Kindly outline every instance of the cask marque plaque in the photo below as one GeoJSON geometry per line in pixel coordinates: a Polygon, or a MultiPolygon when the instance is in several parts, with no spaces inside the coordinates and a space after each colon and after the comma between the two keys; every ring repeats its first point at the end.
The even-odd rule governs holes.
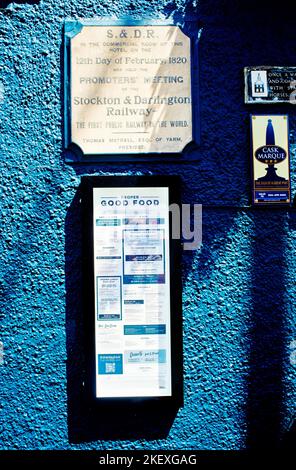
{"type": "Polygon", "coordinates": [[[288,115],[251,115],[252,158],[253,180],[252,200],[254,205],[286,205],[291,203],[290,188],[290,171],[289,150],[288,115]]]}

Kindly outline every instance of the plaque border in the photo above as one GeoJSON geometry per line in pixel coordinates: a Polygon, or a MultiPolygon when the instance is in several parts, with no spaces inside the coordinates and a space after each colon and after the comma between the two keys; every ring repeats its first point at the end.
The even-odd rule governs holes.
{"type": "Polygon", "coordinates": [[[280,69],[285,70],[294,69],[296,76],[296,66],[279,66],[261,65],[256,66],[248,66],[244,67],[244,104],[251,105],[275,105],[279,104],[286,105],[295,104],[288,100],[278,99],[279,100],[268,99],[268,97],[255,97],[253,98],[249,92],[251,87],[251,71],[264,70],[280,69]]]}
{"type": "Polygon", "coordinates": [[[114,18],[112,17],[100,17],[92,19],[88,19],[80,18],[76,20],[72,19],[66,19],[64,23],[64,31],[63,58],[64,68],[63,91],[63,147],[66,163],[110,163],[131,162],[135,163],[148,162],[175,163],[180,162],[195,161],[199,158],[194,155],[193,150],[200,145],[200,120],[199,97],[199,71],[198,48],[200,38],[202,30],[198,28],[197,19],[193,16],[178,16],[158,19],[147,17],[143,19],[137,19],[129,17],[114,18]],[[192,119],[192,139],[180,152],[172,153],[165,152],[153,153],[147,152],[131,154],[127,153],[93,154],[84,154],[78,146],[71,142],[71,58],[70,49],[71,39],[77,35],[82,29],[85,26],[177,26],[190,39],[191,77],[192,119]]]}
{"type": "Polygon", "coordinates": [[[169,205],[176,204],[180,205],[180,190],[181,178],[177,176],[148,175],[150,176],[82,176],[80,188],[82,207],[82,234],[83,246],[82,250],[83,258],[82,272],[83,276],[83,313],[84,333],[85,368],[81,380],[83,384],[85,402],[93,409],[105,409],[109,407],[120,406],[166,406],[177,409],[183,406],[183,351],[182,328],[182,304],[181,261],[181,241],[172,237],[172,220],[170,219],[169,225],[170,293],[171,374],[172,394],[167,397],[116,397],[112,398],[96,397],[96,373],[95,350],[95,300],[94,281],[95,277],[94,266],[93,204],[93,189],[100,187],[116,188],[125,187],[167,187],[169,192],[169,205]]]}

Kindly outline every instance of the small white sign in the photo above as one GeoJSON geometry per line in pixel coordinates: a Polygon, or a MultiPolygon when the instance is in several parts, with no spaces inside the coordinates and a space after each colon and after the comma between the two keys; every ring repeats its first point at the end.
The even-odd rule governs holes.
{"type": "Polygon", "coordinates": [[[268,96],[267,77],[267,71],[265,70],[255,70],[251,72],[252,96],[253,97],[266,97],[268,96]]]}

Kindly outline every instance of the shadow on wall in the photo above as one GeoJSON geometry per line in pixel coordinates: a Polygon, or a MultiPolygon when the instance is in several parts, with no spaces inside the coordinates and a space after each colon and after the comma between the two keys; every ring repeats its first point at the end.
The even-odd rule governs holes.
{"type": "Polygon", "coordinates": [[[296,422],[295,418],[289,429],[283,433],[282,429],[283,407],[283,373],[285,356],[285,299],[288,294],[288,282],[286,276],[287,265],[283,257],[285,246],[287,219],[290,218],[289,229],[294,233],[296,229],[296,213],[284,210],[279,212],[270,210],[265,212],[262,217],[257,213],[255,228],[255,237],[253,249],[253,279],[252,283],[253,299],[253,311],[250,347],[250,372],[248,380],[248,438],[247,443],[249,449],[275,449],[279,448],[290,449],[295,448],[296,438],[296,422]]]}
{"type": "Polygon", "coordinates": [[[85,302],[82,296],[82,258],[83,254],[82,247],[82,229],[80,196],[80,190],[78,190],[68,211],[65,224],[66,241],[65,254],[66,293],[66,320],[67,354],[67,385],[69,441],[75,443],[97,440],[118,439],[159,439],[167,437],[176,415],[177,410],[165,407],[161,404],[147,405],[143,406],[135,399],[135,405],[122,407],[122,404],[114,402],[112,409],[101,407],[97,409],[91,408],[86,401],[83,384],[86,372],[85,355],[87,338],[83,334],[85,322],[84,316],[93,313],[84,311],[85,302]]]}
{"type": "MultiPolygon", "coordinates": [[[[247,424],[247,445],[249,449],[279,447],[281,422],[284,338],[284,323],[286,286],[285,269],[283,258],[286,211],[259,210],[255,211],[251,210],[249,215],[253,218],[255,227],[253,243],[252,292],[252,313],[250,335],[250,373],[248,379],[247,424]]],[[[81,254],[82,246],[81,233],[81,213],[79,201],[79,193],[77,193],[68,211],[65,228],[66,234],[66,261],[67,315],[66,319],[67,343],[68,424],[70,442],[77,442],[99,439],[138,439],[142,437],[156,439],[156,429],[160,437],[166,437],[174,418],[160,433],[158,416],[154,416],[155,421],[150,428],[141,429],[141,413],[137,416],[130,410],[125,410],[125,414],[120,417],[120,424],[117,416],[104,415],[96,416],[91,413],[83,399],[82,379],[84,372],[83,308],[80,287],[82,283],[81,254]],[[135,435],[128,434],[132,428],[135,435]]],[[[291,15],[291,9],[282,9],[273,17],[272,7],[266,8],[267,2],[241,2],[225,0],[217,2],[217,11],[221,11],[220,22],[225,20],[226,25],[235,23],[237,29],[242,28],[252,45],[259,28],[253,28],[247,31],[246,25],[261,24],[274,24],[280,16],[291,15]]],[[[200,282],[208,278],[212,269],[209,262],[214,254],[218,228],[206,232],[205,242],[199,255],[200,282]]],[[[280,45],[285,43],[284,25],[280,24],[277,30],[277,48],[275,52],[268,46],[269,34],[265,25],[264,48],[258,48],[258,52],[251,57],[247,49],[244,52],[244,58],[254,63],[264,63],[263,56],[275,62],[280,45]]],[[[183,280],[187,278],[192,269],[193,253],[187,253],[183,260],[183,280]]],[[[233,222],[233,214],[219,231],[220,238],[226,237],[233,222]]],[[[94,167],[75,167],[76,174],[85,174],[97,171],[94,167]]],[[[207,16],[207,4],[206,0],[200,0],[199,5],[203,17],[207,16]]],[[[104,171],[117,172],[118,168],[105,167],[104,171]]],[[[292,444],[293,437],[288,437],[286,445],[292,444]]],[[[290,436],[295,436],[295,424],[290,432],[290,436]]],[[[185,196],[189,194],[191,188],[184,188],[185,196]]],[[[212,12],[214,2],[208,2],[212,12]]],[[[202,39],[206,42],[206,33],[202,39]]],[[[278,59],[285,60],[285,56],[278,59]]]]}
{"type": "MultiPolygon", "coordinates": [[[[282,436],[283,398],[283,369],[285,338],[285,299],[287,292],[286,266],[283,255],[285,248],[287,231],[286,224],[288,213],[285,209],[280,211],[269,209],[251,212],[255,227],[253,243],[252,284],[252,308],[250,332],[249,355],[248,397],[246,407],[247,440],[246,445],[248,449],[274,449],[283,446],[290,448],[295,445],[296,421],[286,435],[282,436]]],[[[214,27],[217,20],[212,13],[216,2],[220,17],[219,24],[224,24],[234,30],[239,30],[249,44],[254,45],[257,37],[264,38],[256,52],[253,48],[242,50],[245,65],[266,63],[289,65],[293,59],[286,46],[287,40],[287,32],[293,28],[292,21],[296,6],[278,8],[267,0],[258,3],[256,0],[241,2],[234,0],[211,1],[199,0],[198,7],[203,23],[207,17],[214,19],[214,27]],[[280,51],[287,49],[286,56],[280,51]]],[[[292,114],[291,110],[283,106],[279,109],[269,108],[267,112],[288,112],[292,114]]],[[[202,39],[206,41],[206,29],[202,39]]],[[[295,218],[295,214],[290,213],[290,217],[295,218]]],[[[295,230],[295,222],[290,229],[295,230]]]]}
{"type": "Polygon", "coordinates": [[[274,449],[279,447],[281,438],[282,381],[284,350],[284,334],[283,327],[285,311],[285,292],[286,288],[285,267],[283,257],[284,246],[285,224],[287,217],[287,211],[267,210],[262,209],[253,214],[255,225],[253,241],[252,286],[252,306],[249,349],[250,350],[249,361],[250,368],[248,382],[247,419],[247,448],[252,450],[257,449],[274,449]]]}
{"type": "Polygon", "coordinates": [[[287,450],[295,449],[296,437],[296,416],[291,426],[288,431],[284,437],[282,445],[282,449],[287,450]]]}

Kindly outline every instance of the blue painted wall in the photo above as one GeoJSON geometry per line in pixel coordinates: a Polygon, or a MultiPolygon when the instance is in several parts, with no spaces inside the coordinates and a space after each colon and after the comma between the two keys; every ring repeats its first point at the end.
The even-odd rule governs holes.
{"type": "MultiPolygon", "coordinates": [[[[296,126],[296,110],[293,106],[247,107],[243,104],[243,66],[248,65],[295,65],[295,29],[293,11],[268,10],[265,1],[201,0],[192,6],[199,15],[203,28],[200,49],[201,146],[196,152],[197,162],[183,165],[160,165],[70,166],[65,164],[62,145],[62,31],[64,19],[126,13],[157,15],[186,7],[186,0],[97,1],[89,0],[1,0],[0,17],[0,102],[1,150],[1,259],[0,340],[3,344],[4,362],[0,367],[0,449],[241,449],[258,445],[275,445],[280,434],[286,432],[295,413],[296,382],[295,279],[296,213],[290,210],[255,210],[243,208],[249,203],[249,112],[289,112],[293,145],[296,126]],[[81,341],[80,213],[77,192],[81,175],[98,174],[181,174],[184,183],[183,202],[203,203],[203,246],[199,251],[183,253],[183,277],[185,405],[179,412],[167,440],[155,441],[70,443],[68,432],[67,373],[73,379],[83,351],[74,358],[72,353],[81,341]]],[[[293,196],[296,192],[295,170],[296,156],[292,144],[292,164],[293,196]]]]}

